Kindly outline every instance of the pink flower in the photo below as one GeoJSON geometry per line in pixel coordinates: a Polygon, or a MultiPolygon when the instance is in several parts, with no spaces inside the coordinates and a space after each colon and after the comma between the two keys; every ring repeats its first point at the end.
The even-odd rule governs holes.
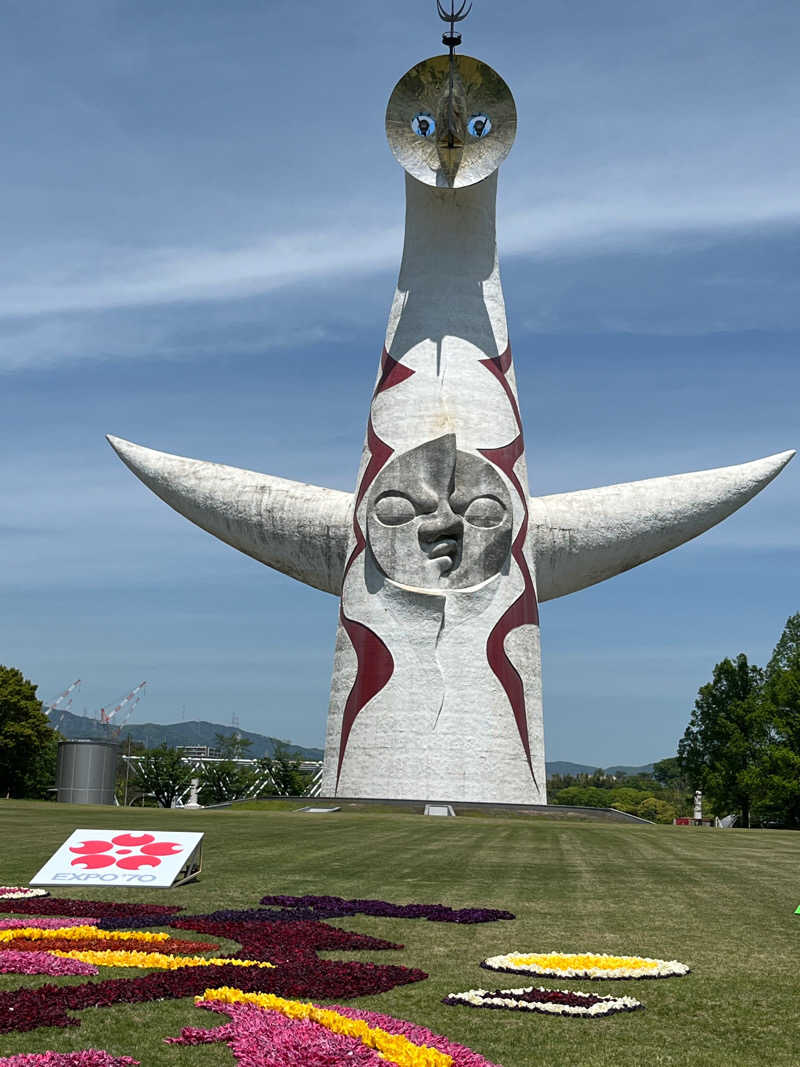
{"type": "Polygon", "coordinates": [[[203,1002],[202,1006],[231,1015],[232,1022],[226,1026],[204,1030],[185,1028],[179,1038],[165,1039],[172,1044],[189,1044],[226,1042],[235,1056],[238,1067],[341,1067],[345,1063],[350,1067],[384,1067],[388,1062],[374,1050],[366,1047],[358,1039],[336,1034],[309,1020],[292,1020],[275,1011],[265,1011],[256,1006],[247,1004],[222,1005],[212,1002],[203,1002]]]}
{"type": "Polygon", "coordinates": [[[140,1062],[126,1056],[116,1057],[103,1050],[93,1049],[89,1049],[68,1053],[60,1053],[53,1051],[48,1051],[41,1053],[22,1054],[0,1059],[0,1067],[139,1067],[140,1062]]]}
{"type": "MultiPolygon", "coordinates": [[[[167,1043],[187,1045],[225,1041],[235,1056],[238,1067],[341,1067],[344,1063],[358,1067],[383,1067],[387,1061],[377,1051],[367,1047],[358,1039],[334,1033],[318,1023],[306,1019],[293,1020],[276,1011],[266,1010],[248,1003],[232,1004],[209,1000],[200,1002],[200,1006],[229,1016],[232,1022],[226,1026],[205,1030],[186,1028],[178,1038],[166,1038],[167,1043]]],[[[363,1020],[371,1027],[404,1037],[415,1044],[435,1049],[452,1057],[454,1067],[496,1067],[479,1054],[421,1026],[386,1015],[338,1006],[329,1009],[349,1018],[363,1020]]]]}
{"type": "Polygon", "coordinates": [[[57,976],[94,975],[98,973],[98,967],[75,959],[62,958],[45,951],[26,951],[0,950],[0,973],[57,976]]]}

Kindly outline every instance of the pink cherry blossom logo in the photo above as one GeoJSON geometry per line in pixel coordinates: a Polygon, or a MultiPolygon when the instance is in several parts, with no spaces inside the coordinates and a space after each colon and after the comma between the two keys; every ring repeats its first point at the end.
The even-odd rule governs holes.
{"type": "Polygon", "coordinates": [[[124,870],[137,870],[143,867],[159,867],[162,857],[175,855],[182,851],[183,846],[175,842],[165,841],[156,841],[152,834],[144,833],[124,833],[114,836],[110,841],[102,840],[87,840],[75,846],[70,847],[70,851],[77,854],[71,865],[89,870],[94,870],[115,866],[124,870]]]}

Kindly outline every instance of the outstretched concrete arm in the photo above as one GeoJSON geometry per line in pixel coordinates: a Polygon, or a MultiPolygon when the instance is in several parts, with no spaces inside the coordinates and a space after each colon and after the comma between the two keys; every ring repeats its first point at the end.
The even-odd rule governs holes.
{"type": "MultiPolygon", "coordinates": [[[[530,499],[530,519],[533,535],[538,598],[540,602],[566,595],[619,574],[692,539],[730,515],[765,487],[791,459],[795,452],[787,451],[746,464],[530,499]]],[[[352,495],[215,463],[174,456],[110,436],[108,440],[121,459],[161,499],[204,530],[259,561],[316,588],[339,596],[352,513],[352,495]]]]}
{"type": "Polygon", "coordinates": [[[775,478],[795,454],[792,450],[744,464],[530,499],[530,514],[535,550],[538,599],[544,601],[557,598],[605,580],[660,555],[701,534],[736,511],[775,478]]]}
{"type": "Polygon", "coordinates": [[[351,494],[214,463],[176,456],[154,450],[108,435],[109,443],[125,464],[153,492],[183,516],[221,540],[257,560],[311,586],[332,593],[340,594],[352,505],[351,494]]]}

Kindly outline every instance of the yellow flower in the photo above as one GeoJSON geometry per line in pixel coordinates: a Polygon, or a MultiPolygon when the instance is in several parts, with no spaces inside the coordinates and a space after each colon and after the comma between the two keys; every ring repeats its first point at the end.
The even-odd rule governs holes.
{"type": "Polygon", "coordinates": [[[94,926],[73,926],[64,928],[44,929],[34,927],[5,930],[0,930],[0,942],[10,940],[22,939],[31,940],[46,940],[50,939],[67,940],[101,939],[113,942],[121,942],[132,940],[155,942],[160,942],[168,939],[170,935],[161,931],[157,933],[146,931],[106,931],[94,926]]]}
{"type": "Polygon", "coordinates": [[[333,1032],[358,1039],[365,1045],[376,1050],[390,1062],[400,1067],[453,1067],[453,1057],[432,1048],[416,1045],[401,1035],[391,1034],[379,1028],[371,1027],[363,1020],[349,1018],[329,1009],[321,1008],[313,1004],[290,1000],[266,993],[247,993],[228,987],[216,989],[208,989],[196,1001],[215,1000],[227,1003],[249,1003],[266,1010],[275,1010],[292,1019],[308,1019],[321,1025],[333,1032]]]}
{"type": "Polygon", "coordinates": [[[146,968],[172,970],[187,967],[197,967],[228,964],[245,967],[274,968],[272,964],[267,962],[225,958],[209,958],[198,956],[189,957],[153,952],[114,950],[80,951],[76,950],[68,951],[59,950],[52,953],[59,957],[76,959],[88,963],[104,966],[146,968]]]}
{"type": "Polygon", "coordinates": [[[519,955],[513,954],[509,956],[510,963],[519,966],[531,966],[549,969],[586,969],[591,968],[610,970],[621,968],[636,969],[654,969],[657,965],[657,961],[645,958],[587,954],[567,954],[547,953],[545,954],[519,955]]]}
{"type": "Polygon", "coordinates": [[[681,976],[690,972],[688,966],[676,960],[663,960],[644,957],[589,953],[517,953],[486,958],[482,963],[487,969],[526,972],[543,976],[566,977],[586,977],[594,979],[635,978],[655,978],[681,976]]]}

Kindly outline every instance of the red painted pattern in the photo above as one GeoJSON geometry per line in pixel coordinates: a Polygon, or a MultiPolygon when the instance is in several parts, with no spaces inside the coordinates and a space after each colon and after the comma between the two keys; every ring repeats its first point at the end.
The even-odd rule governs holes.
{"type": "Polygon", "coordinates": [[[512,362],[510,344],[503,353],[498,356],[479,361],[484,366],[497,378],[506,393],[512,408],[520,433],[522,433],[522,423],[517,399],[506,376],[512,362]]]}
{"type": "MultiPolygon", "coordinates": [[[[368,627],[347,617],[340,605],[340,619],[357,656],[357,673],[343,712],[337,771],[337,789],[347,744],[352,727],[359,713],[366,705],[388,682],[394,670],[393,656],[384,642],[368,627]]],[[[355,561],[365,548],[366,540],[358,519],[358,509],[372,483],[395,451],[377,435],[370,415],[367,430],[367,440],[370,456],[356,494],[353,515],[355,544],[344,570],[343,582],[355,561]]],[[[381,373],[373,395],[373,400],[381,393],[399,384],[414,374],[413,370],[393,359],[384,348],[381,358],[381,373]]]]}
{"type": "Polygon", "coordinates": [[[516,462],[525,453],[520,414],[516,398],[506,376],[511,364],[510,345],[500,356],[480,361],[501,383],[510,401],[520,433],[510,444],[497,449],[480,449],[481,454],[503,471],[512,483],[520,499],[523,510],[523,520],[512,547],[512,555],[520,569],[524,584],[523,591],[494,626],[487,641],[487,659],[491,668],[503,687],[509,699],[530,770],[534,780],[526,713],[524,687],[521,677],[505,651],[505,639],[512,630],[527,624],[539,625],[538,608],[534,584],[524,555],[524,548],[529,519],[528,501],[514,469],[516,462]]]}
{"type": "Polygon", "coordinates": [[[414,370],[392,358],[384,348],[381,358],[381,375],[374,390],[373,399],[382,392],[399,384],[414,374],[414,370]]]}

